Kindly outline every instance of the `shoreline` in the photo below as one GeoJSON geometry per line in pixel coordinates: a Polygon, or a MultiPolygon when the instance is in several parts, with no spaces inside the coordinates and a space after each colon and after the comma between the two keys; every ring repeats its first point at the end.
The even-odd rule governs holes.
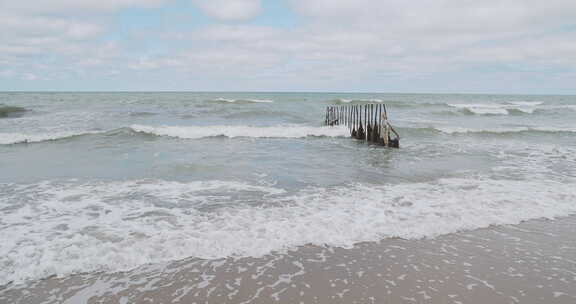
{"type": "Polygon", "coordinates": [[[410,240],[392,239],[357,244],[349,249],[308,245],[286,253],[272,253],[260,258],[247,257],[206,260],[192,258],[160,264],[145,265],[126,272],[110,273],[103,272],[78,274],[62,278],[54,277],[19,284],[0,287],[0,302],[15,303],[263,303],[511,303],[575,303],[576,297],[576,264],[574,254],[576,247],[576,215],[550,220],[530,220],[517,225],[496,226],[446,235],[431,239],[410,240]]]}

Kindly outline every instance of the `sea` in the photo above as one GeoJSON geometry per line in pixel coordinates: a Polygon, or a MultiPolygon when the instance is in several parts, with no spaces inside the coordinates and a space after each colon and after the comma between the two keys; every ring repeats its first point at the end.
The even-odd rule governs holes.
{"type": "MultiPolygon", "coordinates": [[[[323,248],[330,251],[348,250],[389,240],[411,244],[484,229],[511,227],[532,220],[561,221],[576,214],[576,96],[445,94],[186,92],[0,92],[0,287],[6,300],[10,289],[24,289],[49,279],[68,280],[81,276],[114,275],[162,265],[171,269],[186,261],[232,261],[288,256],[306,248],[323,248]],[[324,126],[326,107],[385,103],[390,122],[401,136],[400,149],[388,148],[351,138],[347,126],[324,126]]],[[[65,298],[41,298],[56,303],[65,298]]]]}

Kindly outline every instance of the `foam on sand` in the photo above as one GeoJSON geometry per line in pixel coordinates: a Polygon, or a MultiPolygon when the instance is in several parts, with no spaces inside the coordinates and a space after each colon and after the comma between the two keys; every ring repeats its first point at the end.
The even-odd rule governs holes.
{"type": "Polygon", "coordinates": [[[260,256],[309,244],[349,247],[359,242],[395,237],[410,239],[429,238],[444,234],[496,225],[513,224],[536,218],[552,218],[576,213],[576,186],[573,180],[561,182],[549,181],[496,180],[481,178],[451,178],[423,183],[376,185],[352,184],[329,188],[315,187],[287,195],[282,188],[232,181],[174,182],[159,180],[140,180],[116,182],[47,182],[35,184],[0,184],[2,190],[0,222],[0,285],[10,282],[88,271],[120,271],[146,264],[195,257],[211,259],[237,256],[260,256]],[[198,208],[240,193],[245,193],[262,204],[232,204],[209,212],[198,208]]]}

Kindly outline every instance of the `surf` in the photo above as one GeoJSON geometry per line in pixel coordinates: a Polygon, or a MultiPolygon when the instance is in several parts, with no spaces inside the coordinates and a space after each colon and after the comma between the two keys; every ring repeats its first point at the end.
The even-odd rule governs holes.
{"type": "Polygon", "coordinates": [[[258,257],[274,252],[284,252],[307,244],[324,245],[348,248],[360,242],[377,241],[387,238],[420,239],[497,225],[516,224],[529,219],[558,217],[576,213],[574,180],[563,183],[543,180],[497,180],[476,177],[472,178],[448,178],[419,183],[374,185],[354,183],[331,187],[309,187],[290,194],[280,187],[261,185],[239,181],[221,181],[178,182],[162,180],[141,180],[102,182],[47,181],[35,184],[0,184],[3,193],[0,202],[13,207],[1,210],[5,238],[0,249],[0,264],[9,266],[0,269],[0,285],[11,281],[18,282],[50,276],[92,271],[119,271],[131,269],[144,264],[178,260],[190,257],[213,259],[235,257],[258,257]],[[246,193],[267,205],[235,204],[221,207],[211,212],[203,212],[197,207],[218,202],[222,193],[246,193]]]}
{"type": "Polygon", "coordinates": [[[20,117],[25,114],[28,110],[28,109],[22,107],[2,105],[0,103],[0,118],[5,118],[20,117]]]}

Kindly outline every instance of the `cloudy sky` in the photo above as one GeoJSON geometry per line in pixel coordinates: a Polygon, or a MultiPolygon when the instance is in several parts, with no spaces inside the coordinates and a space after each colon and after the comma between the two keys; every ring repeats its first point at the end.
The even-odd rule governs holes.
{"type": "Polygon", "coordinates": [[[491,93],[576,94],[576,1],[568,0],[239,0],[0,0],[0,90],[134,90],[138,91],[171,90],[202,91],[331,91],[491,93]]]}

